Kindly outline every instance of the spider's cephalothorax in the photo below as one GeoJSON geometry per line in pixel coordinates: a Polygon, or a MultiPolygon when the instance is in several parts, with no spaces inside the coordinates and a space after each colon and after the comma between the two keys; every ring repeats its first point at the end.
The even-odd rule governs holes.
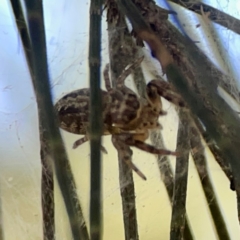
{"type": "MultiPolygon", "coordinates": [[[[130,168],[134,170],[141,178],[146,179],[145,175],[131,162],[132,151],[129,146],[133,146],[149,153],[164,155],[176,155],[176,152],[163,149],[158,149],[144,142],[149,137],[149,129],[162,128],[158,121],[159,116],[166,114],[162,109],[161,96],[180,107],[184,107],[185,105],[180,96],[175,93],[167,82],[157,79],[150,81],[147,86],[146,91],[146,98],[139,98],[132,90],[125,86],[125,80],[130,73],[139,66],[143,59],[139,57],[135,62],[122,72],[116,81],[116,88],[112,88],[109,75],[109,65],[105,66],[104,75],[105,85],[107,91],[102,91],[103,109],[102,117],[104,126],[103,135],[112,134],[112,140],[113,144],[117,150],[120,158],[128,164],[130,168]]],[[[72,92],[66,95],[57,102],[55,106],[60,123],[60,128],[72,133],[86,135],[74,143],[73,148],[77,147],[88,140],[89,113],[89,101],[90,93],[89,89],[81,89],[72,92]]],[[[102,147],[102,151],[106,152],[106,148],[102,147]]]]}

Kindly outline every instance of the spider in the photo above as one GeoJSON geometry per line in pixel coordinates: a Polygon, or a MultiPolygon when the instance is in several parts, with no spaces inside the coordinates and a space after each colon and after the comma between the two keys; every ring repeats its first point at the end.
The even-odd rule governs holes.
{"type": "MultiPolygon", "coordinates": [[[[122,73],[116,80],[116,88],[112,88],[109,75],[109,64],[107,64],[103,72],[105,83],[106,91],[101,90],[102,92],[103,110],[102,115],[104,127],[103,130],[103,135],[112,135],[112,143],[117,150],[120,157],[123,161],[143,179],[146,180],[145,175],[132,163],[132,151],[130,147],[134,147],[153,154],[168,155],[176,155],[178,153],[164,149],[158,149],[144,142],[149,136],[149,130],[153,129],[162,128],[158,120],[159,116],[167,114],[162,109],[161,96],[180,107],[185,107],[185,103],[178,94],[174,93],[170,85],[165,81],[158,79],[151,80],[146,87],[146,98],[139,98],[132,90],[125,86],[125,80],[131,72],[139,66],[143,59],[142,57],[136,60],[126,69],[122,73]]],[[[60,121],[60,128],[72,133],[85,135],[83,138],[79,139],[73,144],[73,148],[76,148],[88,140],[89,112],[90,89],[86,88],[71,92],[64,96],[55,104],[55,108],[60,121]]],[[[101,148],[103,152],[107,153],[106,149],[102,146],[101,148]]]]}

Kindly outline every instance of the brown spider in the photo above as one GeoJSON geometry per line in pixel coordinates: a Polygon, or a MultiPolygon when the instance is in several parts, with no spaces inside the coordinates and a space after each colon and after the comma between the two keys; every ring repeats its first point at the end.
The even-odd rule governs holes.
{"type": "MultiPolygon", "coordinates": [[[[158,79],[153,80],[148,83],[146,89],[146,98],[139,98],[132,90],[125,86],[125,80],[130,73],[139,66],[144,57],[138,59],[126,69],[121,74],[116,81],[116,88],[112,89],[109,74],[109,65],[107,64],[104,71],[104,78],[107,92],[102,90],[103,110],[102,116],[104,125],[103,135],[112,135],[112,141],[119,154],[120,158],[143,179],[146,180],[145,175],[132,163],[132,151],[129,146],[133,146],[142,150],[153,154],[168,155],[176,155],[176,153],[165,149],[158,149],[144,142],[148,138],[150,129],[162,128],[158,121],[159,116],[167,114],[162,109],[161,96],[180,107],[184,107],[185,105],[180,96],[173,92],[170,85],[166,82],[158,79]]],[[[89,89],[80,89],[69,93],[59,100],[55,106],[60,122],[60,128],[72,133],[86,135],[74,143],[73,147],[74,149],[88,140],[89,112],[89,99],[90,93],[89,89]]],[[[102,145],[102,151],[106,152],[105,148],[102,145]]]]}

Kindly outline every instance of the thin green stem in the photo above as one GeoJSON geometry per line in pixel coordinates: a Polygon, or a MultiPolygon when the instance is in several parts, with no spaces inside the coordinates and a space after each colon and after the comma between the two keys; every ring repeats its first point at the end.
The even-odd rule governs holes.
{"type": "Polygon", "coordinates": [[[102,171],[101,162],[101,138],[103,126],[102,119],[102,104],[100,84],[100,74],[101,52],[101,22],[102,0],[91,0],[90,11],[90,30],[89,53],[89,60],[90,82],[90,137],[91,159],[91,179],[90,202],[90,234],[92,240],[98,240],[102,238],[102,207],[101,184],[101,169],[102,171]]]}

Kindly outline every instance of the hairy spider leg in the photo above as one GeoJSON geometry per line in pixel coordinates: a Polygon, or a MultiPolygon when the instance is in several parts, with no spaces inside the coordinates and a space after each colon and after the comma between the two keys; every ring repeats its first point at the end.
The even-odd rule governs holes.
{"type": "Polygon", "coordinates": [[[108,63],[105,67],[103,75],[104,75],[104,77],[105,85],[106,89],[110,95],[118,100],[118,101],[122,101],[124,97],[123,96],[121,92],[116,89],[112,88],[109,74],[109,65],[108,63]]]}
{"type": "Polygon", "coordinates": [[[112,90],[110,78],[109,73],[109,64],[106,64],[103,74],[104,76],[105,85],[106,89],[108,92],[112,90]]]}
{"type": "Polygon", "coordinates": [[[142,61],[143,61],[144,57],[143,56],[139,58],[135,61],[126,69],[125,69],[117,79],[116,81],[117,85],[117,88],[121,88],[124,84],[125,80],[132,72],[133,71],[139,66],[142,61]]]}
{"type": "MultiPolygon", "coordinates": [[[[106,130],[104,131],[103,135],[115,134],[119,134],[123,132],[124,131],[116,127],[112,126],[106,126],[106,130]]],[[[89,140],[89,135],[87,130],[87,134],[83,137],[75,141],[73,145],[73,149],[75,149],[81,145],[89,140]]],[[[101,146],[101,150],[102,152],[107,154],[108,153],[106,149],[104,148],[106,147],[101,146]]]]}
{"type": "Polygon", "coordinates": [[[132,161],[132,157],[133,153],[129,146],[124,143],[119,137],[121,135],[112,135],[112,142],[118,153],[119,159],[124,161],[129,167],[131,169],[137,173],[143,180],[147,180],[146,176],[142,173],[132,161]]]}
{"type": "Polygon", "coordinates": [[[127,145],[136,147],[137,148],[149,153],[161,155],[170,155],[177,156],[180,155],[176,152],[171,151],[166,149],[159,149],[155,147],[144,142],[147,138],[149,136],[145,133],[125,133],[121,134],[124,141],[127,145]]]}
{"type": "Polygon", "coordinates": [[[72,148],[75,149],[81,145],[89,140],[87,135],[85,135],[85,136],[75,141],[72,148]]]}
{"type": "Polygon", "coordinates": [[[151,91],[151,88],[154,87],[156,88],[159,96],[161,96],[170,102],[171,102],[177,106],[182,107],[186,107],[186,103],[185,103],[180,95],[174,92],[174,89],[172,89],[171,85],[165,81],[164,81],[160,79],[153,79],[147,84],[147,88],[151,91]]]}
{"type": "Polygon", "coordinates": [[[126,143],[130,145],[149,153],[161,155],[171,155],[176,156],[180,155],[176,152],[171,151],[164,149],[160,149],[156,148],[153,146],[141,141],[137,140],[127,140],[126,143]]]}
{"type": "MultiPolygon", "coordinates": [[[[73,149],[75,149],[81,145],[89,140],[88,135],[83,136],[85,137],[79,139],[75,141],[73,145],[73,149]]],[[[101,146],[101,151],[106,154],[108,154],[107,149],[106,151],[105,147],[101,146]]]]}

